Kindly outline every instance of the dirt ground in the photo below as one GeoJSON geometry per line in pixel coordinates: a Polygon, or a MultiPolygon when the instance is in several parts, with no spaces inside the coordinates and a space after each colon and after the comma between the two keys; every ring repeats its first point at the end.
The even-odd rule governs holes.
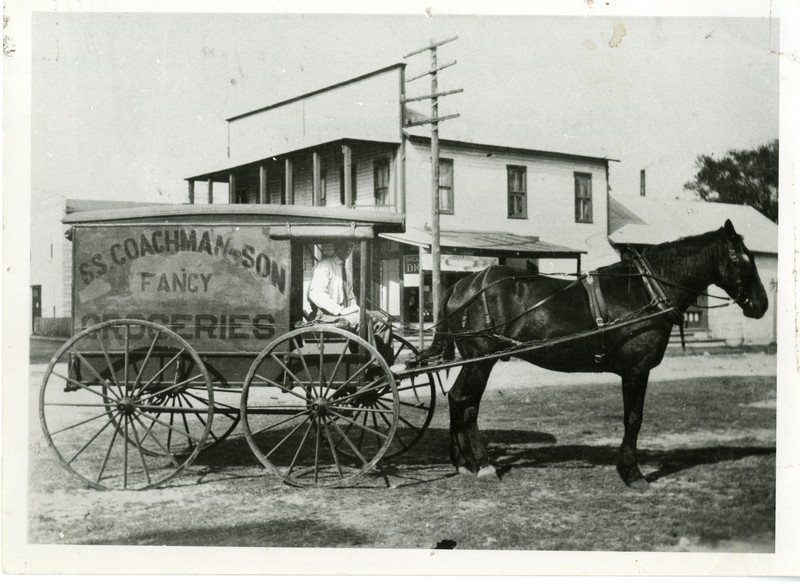
{"type": "Polygon", "coordinates": [[[518,361],[498,364],[482,404],[480,424],[500,471],[501,479],[476,479],[455,474],[448,459],[447,402],[440,394],[432,426],[412,450],[350,489],[300,489],[287,486],[267,475],[237,432],[215,448],[200,455],[191,469],[159,489],[141,492],[93,491],[73,478],[57,462],[40,431],[36,401],[38,385],[45,367],[41,358],[31,366],[29,543],[289,547],[426,548],[453,546],[457,549],[773,552],[775,521],[775,355],[755,354],[671,357],[652,373],[639,447],[642,469],[652,485],[644,494],[625,488],[614,468],[622,431],[619,381],[613,376],[552,374],[518,361]]]}

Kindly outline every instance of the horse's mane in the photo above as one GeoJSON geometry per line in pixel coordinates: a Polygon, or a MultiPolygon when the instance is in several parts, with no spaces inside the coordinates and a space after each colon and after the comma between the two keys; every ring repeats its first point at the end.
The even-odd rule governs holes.
{"type": "Polygon", "coordinates": [[[686,237],[654,246],[644,250],[643,254],[655,270],[660,272],[667,277],[697,273],[700,270],[707,270],[711,265],[716,266],[722,258],[722,249],[725,238],[723,229],[686,237]]]}

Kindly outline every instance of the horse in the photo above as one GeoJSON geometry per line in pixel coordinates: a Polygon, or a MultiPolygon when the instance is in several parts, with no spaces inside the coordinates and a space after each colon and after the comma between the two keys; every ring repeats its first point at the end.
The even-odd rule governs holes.
{"type": "Polygon", "coordinates": [[[634,256],[571,280],[496,265],[460,280],[443,294],[434,339],[415,364],[452,358],[456,347],[465,363],[448,395],[450,414],[450,458],[457,471],[467,474],[496,475],[477,423],[481,399],[492,369],[498,359],[481,357],[535,344],[538,349],[514,350],[514,356],[545,369],[567,372],[611,372],[621,377],[624,413],[624,432],[616,468],[626,486],[643,491],[649,486],[637,463],[637,444],[650,371],[661,363],[674,325],[682,321],[684,311],[712,284],[724,290],[748,318],[762,318],[768,307],[768,297],[761,282],[753,255],[729,220],[718,230],[654,246],[634,256]]]}

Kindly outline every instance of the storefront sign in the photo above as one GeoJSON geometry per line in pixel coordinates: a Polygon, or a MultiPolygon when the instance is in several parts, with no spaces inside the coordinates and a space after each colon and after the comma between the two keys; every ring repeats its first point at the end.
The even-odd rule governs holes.
{"type": "Polygon", "coordinates": [[[405,287],[419,287],[419,254],[413,255],[403,255],[403,282],[405,287]]]}
{"type": "MultiPolygon", "coordinates": [[[[440,258],[441,271],[462,272],[475,272],[480,271],[490,266],[499,265],[499,259],[495,257],[472,256],[466,255],[450,255],[442,254],[440,258]]],[[[422,254],[422,269],[429,272],[432,268],[432,260],[430,254],[422,254]]]]}

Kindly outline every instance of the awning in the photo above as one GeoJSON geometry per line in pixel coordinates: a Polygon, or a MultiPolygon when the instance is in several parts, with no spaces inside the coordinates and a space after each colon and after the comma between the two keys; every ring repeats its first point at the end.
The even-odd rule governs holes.
{"type": "MultiPolygon", "coordinates": [[[[497,231],[465,231],[441,230],[440,235],[440,252],[451,254],[468,254],[480,256],[516,257],[525,258],[563,258],[576,259],[587,252],[542,241],[537,236],[527,236],[497,231]]],[[[380,233],[382,238],[421,248],[430,252],[431,231],[410,227],[403,233],[380,233]]]]}

